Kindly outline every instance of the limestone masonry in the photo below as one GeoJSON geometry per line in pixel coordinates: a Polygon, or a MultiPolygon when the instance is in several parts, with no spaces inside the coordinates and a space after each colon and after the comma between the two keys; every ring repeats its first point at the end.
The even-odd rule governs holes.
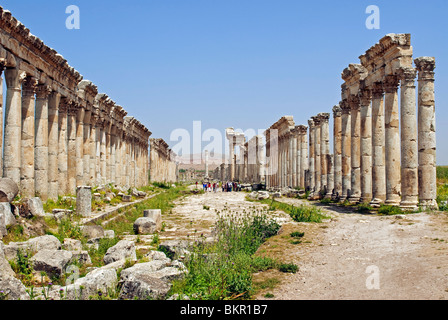
{"type": "Polygon", "coordinates": [[[256,138],[252,145],[256,146],[256,152],[244,145],[244,135],[229,128],[226,133],[230,146],[229,166],[223,164],[215,170],[215,178],[223,180],[236,180],[247,183],[265,182],[268,189],[301,188],[308,189],[312,200],[324,198],[355,203],[364,202],[376,206],[383,204],[397,206],[407,210],[413,210],[420,206],[424,209],[437,208],[436,195],[436,150],[434,80],[435,59],[431,57],[421,57],[413,60],[410,34],[388,34],[361,56],[359,64],[351,64],[342,71],[341,101],[332,110],[333,120],[333,154],[330,154],[330,132],[329,123],[330,113],[320,113],[308,120],[308,127],[304,125],[296,126],[292,116],[284,116],[265,131],[265,145],[256,138]],[[240,146],[239,160],[234,154],[234,146],[240,146]],[[265,147],[265,163],[261,164],[264,156],[257,152],[265,147]],[[250,161],[250,154],[255,155],[255,160],[250,161]],[[418,93],[415,83],[418,75],[418,93]]]}

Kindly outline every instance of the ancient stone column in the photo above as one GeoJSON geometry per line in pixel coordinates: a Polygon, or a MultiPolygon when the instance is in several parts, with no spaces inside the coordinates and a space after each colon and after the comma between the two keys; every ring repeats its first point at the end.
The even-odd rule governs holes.
{"type": "Polygon", "coordinates": [[[300,163],[301,161],[300,168],[300,185],[302,188],[306,188],[306,183],[305,174],[308,169],[308,164],[310,163],[308,159],[308,141],[307,128],[304,124],[302,127],[301,125],[301,156],[300,163]]]}
{"type": "Polygon", "coordinates": [[[91,129],[91,123],[92,111],[86,108],[83,123],[83,144],[82,142],[83,150],[83,184],[93,186],[89,183],[91,183],[90,169],[91,147],[91,135],[90,137],[91,129]]]}
{"type": "Polygon", "coordinates": [[[297,177],[298,179],[298,177],[297,173],[299,156],[298,151],[298,135],[297,130],[295,130],[291,138],[291,142],[292,146],[291,151],[291,156],[292,176],[292,181],[291,186],[294,188],[298,186],[297,177]]]}
{"type": "MultiPolygon", "coordinates": [[[[116,158],[115,160],[116,154],[116,128],[114,125],[111,128],[110,141],[110,182],[114,184],[115,182],[116,184],[116,170],[115,166],[116,158]]],[[[140,178],[140,172],[139,174],[138,178],[139,176],[140,178]]]]}
{"type": "Polygon", "coordinates": [[[437,194],[436,167],[436,137],[435,114],[434,79],[435,59],[432,57],[420,57],[414,60],[418,73],[418,148],[419,152],[418,157],[418,173],[419,195],[420,205],[425,209],[437,209],[438,207],[436,200],[437,194]]]}
{"type": "Polygon", "coordinates": [[[208,177],[209,175],[209,167],[208,163],[209,159],[208,150],[205,150],[205,177],[208,177]]]}
{"type": "Polygon", "coordinates": [[[232,134],[229,139],[229,157],[230,175],[230,181],[234,181],[235,177],[235,171],[234,152],[235,145],[234,141],[234,137],[232,134]]]}
{"type": "Polygon", "coordinates": [[[308,119],[309,129],[309,178],[310,196],[311,200],[314,196],[315,191],[316,193],[315,174],[315,126],[314,119],[310,119],[309,121],[308,119]]]}
{"type": "Polygon", "coordinates": [[[90,149],[89,153],[90,157],[89,164],[90,162],[90,185],[95,185],[97,181],[96,172],[97,174],[96,148],[97,150],[97,122],[99,118],[97,114],[94,112],[92,112],[91,116],[90,135],[89,133],[90,139],[90,149]]]}
{"type": "Polygon", "coordinates": [[[326,191],[326,195],[333,190],[329,190],[328,179],[328,157],[330,154],[330,146],[329,125],[329,121],[330,113],[320,113],[319,116],[321,120],[321,176],[322,190],[326,191]]]}
{"type": "Polygon", "coordinates": [[[338,106],[333,106],[333,119],[334,123],[333,130],[333,139],[334,147],[333,145],[334,155],[334,170],[333,168],[334,174],[334,197],[336,198],[342,196],[342,109],[338,106]]]}
{"type": "Polygon", "coordinates": [[[21,149],[21,123],[22,119],[21,114],[21,86],[22,82],[25,78],[25,74],[20,72],[19,68],[8,68],[4,71],[7,88],[5,110],[4,152],[3,177],[11,179],[20,186],[21,149]]]}
{"type": "Polygon", "coordinates": [[[22,121],[21,144],[21,157],[20,180],[20,188],[22,196],[29,198],[35,197],[34,166],[34,146],[35,140],[34,136],[35,132],[35,122],[34,118],[35,108],[35,97],[37,81],[34,77],[27,76],[23,82],[22,87],[22,121]]]}
{"type": "Polygon", "coordinates": [[[391,75],[387,75],[384,83],[385,97],[385,133],[386,171],[386,199],[385,204],[390,205],[397,206],[400,204],[401,184],[400,155],[401,156],[400,146],[399,117],[398,92],[398,77],[391,75]]]}
{"type": "Polygon", "coordinates": [[[67,121],[68,101],[63,97],[59,105],[58,114],[58,189],[58,195],[64,195],[68,193],[68,160],[67,156],[68,152],[67,125],[67,121]]]}
{"type": "Polygon", "coordinates": [[[385,202],[386,196],[386,182],[385,159],[385,139],[384,134],[385,130],[384,123],[384,116],[383,97],[384,93],[382,83],[378,82],[373,84],[372,89],[372,194],[373,192],[371,205],[376,207],[385,202]]]}
{"type": "Polygon", "coordinates": [[[327,154],[327,162],[326,160],[327,166],[327,170],[328,174],[327,175],[327,193],[325,197],[325,198],[330,199],[331,199],[333,195],[334,185],[334,155],[330,154],[327,154]]]}
{"type": "Polygon", "coordinates": [[[351,109],[347,101],[343,101],[341,104],[342,113],[341,122],[341,131],[342,171],[342,192],[341,196],[340,201],[348,200],[351,194],[351,109]]]}
{"type": "Polygon", "coordinates": [[[351,189],[349,201],[352,203],[356,203],[360,201],[361,195],[361,156],[360,151],[361,137],[361,125],[360,104],[359,97],[351,95],[349,102],[351,111],[351,159],[351,189]]]}
{"type": "Polygon", "coordinates": [[[67,170],[67,192],[71,194],[75,194],[77,185],[76,184],[76,145],[77,131],[76,118],[78,111],[77,106],[73,103],[68,106],[68,135],[67,170]]]}
{"type": "Polygon", "coordinates": [[[366,89],[361,91],[360,99],[361,107],[360,111],[361,121],[361,141],[360,145],[361,163],[361,202],[365,203],[369,203],[372,199],[372,119],[371,115],[372,111],[370,104],[371,100],[371,91],[366,89]]]}
{"type": "Polygon", "coordinates": [[[50,92],[50,88],[46,85],[38,85],[36,95],[35,122],[35,162],[34,160],[35,168],[35,193],[45,202],[48,198],[48,99],[50,92]]]}
{"type": "Polygon", "coordinates": [[[401,106],[400,108],[401,116],[400,120],[401,124],[401,192],[402,190],[400,207],[405,210],[413,210],[417,209],[418,203],[418,136],[417,127],[415,86],[416,70],[413,68],[404,68],[400,70],[401,88],[401,106]]]}
{"type": "Polygon", "coordinates": [[[76,134],[75,145],[76,167],[76,187],[84,185],[84,179],[83,181],[84,175],[83,157],[84,127],[84,122],[85,110],[83,107],[79,106],[77,110],[76,119],[76,134]]]}
{"type": "Polygon", "coordinates": [[[58,178],[58,135],[59,137],[58,128],[58,119],[59,115],[58,110],[61,98],[60,94],[56,92],[52,92],[49,97],[48,104],[48,130],[49,128],[48,138],[48,198],[53,200],[57,200],[59,191],[58,178]]]}
{"type": "Polygon", "coordinates": [[[106,184],[107,182],[107,177],[106,173],[107,169],[106,156],[106,130],[107,124],[106,124],[103,119],[102,127],[101,125],[100,132],[100,156],[101,176],[101,184],[106,184]]]}
{"type": "MultiPolygon", "coordinates": [[[[5,70],[5,63],[4,61],[0,61],[0,150],[3,150],[3,120],[4,116],[3,107],[3,94],[4,90],[3,85],[3,79],[2,75],[4,70],[5,70]]],[[[2,152],[0,152],[0,176],[3,176],[3,159],[2,152]]]]}
{"type": "Polygon", "coordinates": [[[315,147],[314,152],[314,158],[315,162],[314,166],[315,180],[315,192],[314,197],[319,198],[322,187],[321,178],[322,178],[321,173],[321,121],[320,117],[317,116],[313,117],[313,118],[315,126],[315,130],[314,131],[315,135],[314,140],[315,147]]]}

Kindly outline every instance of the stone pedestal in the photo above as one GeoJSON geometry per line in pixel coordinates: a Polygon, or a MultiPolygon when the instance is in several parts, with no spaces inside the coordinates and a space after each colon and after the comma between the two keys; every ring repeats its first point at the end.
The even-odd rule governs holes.
{"type": "Polygon", "coordinates": [[[89,186],[78,186],[76,189],[76,212],[80,215],[84,217],[89,217],[91,214],[91,202],[92,198],[91,187],[89,186]]]}

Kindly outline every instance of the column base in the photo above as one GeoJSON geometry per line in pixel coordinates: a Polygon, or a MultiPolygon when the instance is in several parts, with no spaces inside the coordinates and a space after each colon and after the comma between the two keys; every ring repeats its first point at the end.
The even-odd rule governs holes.
{"type": "Polygon", "coordinates": [[[379,198],[374,198],[370,203],[370,204],[373,208],[377,208],[381,206],[380,205],[384,203],[384,200],[383,200],[379,198]]]}
{"type": "Polygon", "coordinates": [[[414,211],[418,209],[418,201],[401,201],[400,206],[398,207],[404,211],[414,211]]]}
{"type": "Polygon", "coordinates": [[[420,200],[420,207],[424,210],[439,210],[438,205],[435,199],[430,199],[432,200],[420,200]]]}
{"type": "Polygon", "coordinates": [[[348,199],[349,203],[354,204],[356,204],[360,202],[360,198],[362,198],[358,195],[351,195],[348,199]]]}
{"type": "Polygon", "coordinates": [[[400,201],[398,200],[386,200],[384,204],[390,206],[400,206],[400,201]]]}

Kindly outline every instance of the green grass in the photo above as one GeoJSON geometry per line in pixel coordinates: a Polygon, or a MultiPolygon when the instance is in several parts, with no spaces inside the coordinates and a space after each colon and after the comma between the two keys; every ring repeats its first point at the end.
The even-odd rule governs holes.
{"type": "Polygon", "coordinates": [[[216,224],[216,242],[210,245],[198,240],[190,250],[192,253],[186,261],[186,266],[189,271],[185,278],[174,282],[171,292],[183,295],[188,295],[191,299],[206,300],[243,299],[250,298],[254,290],[252,273],[263,271],[277,267],[279,263],[273,259],[254,255],[260,245],[268,238],[276,234],[280,227],[274,220],[268,218],[266,214],[254,215],[249,213],[237,214],[230,213],[225,215],[220,215],[216,224]]]}
{"type": "Polygon", "coordinates": [[[108,223],[105,227],[110,230],[114,230],[116,235],[121,235],[124,233],[134,234],[133,224],[137,218],[142,217],[143,210],[150,209],[161,209],[162,215],[170,211],[174,206],[173,201],[186,194],[186,188],[182,186],[178,186],[178,187],[166,189],[162,192],[153,197],[135,205],[124,214],[118,217],[112,221],[108,223]]]}
{"type": "Polygon", "coordinates": [[[402,211],[399,207],[395,206],[384,205],[380,205],[380,206],[378,209],[378,214],[383,215],[397,215],[404,214],[407,212],[402,211]]]}
{"type": "Polygon", "coordinates": [[[327,218],[318,207],[303,204],[298,206],[296,206],[281,202],[272,199],[266,199],[264,200],[251,200],[256,201],[269,205],[269,210],[273,211],[278,210],[282,211],[290,215],[293,220],[297,222],[312,222],[321,223],[323,219],[327,218]]]}

